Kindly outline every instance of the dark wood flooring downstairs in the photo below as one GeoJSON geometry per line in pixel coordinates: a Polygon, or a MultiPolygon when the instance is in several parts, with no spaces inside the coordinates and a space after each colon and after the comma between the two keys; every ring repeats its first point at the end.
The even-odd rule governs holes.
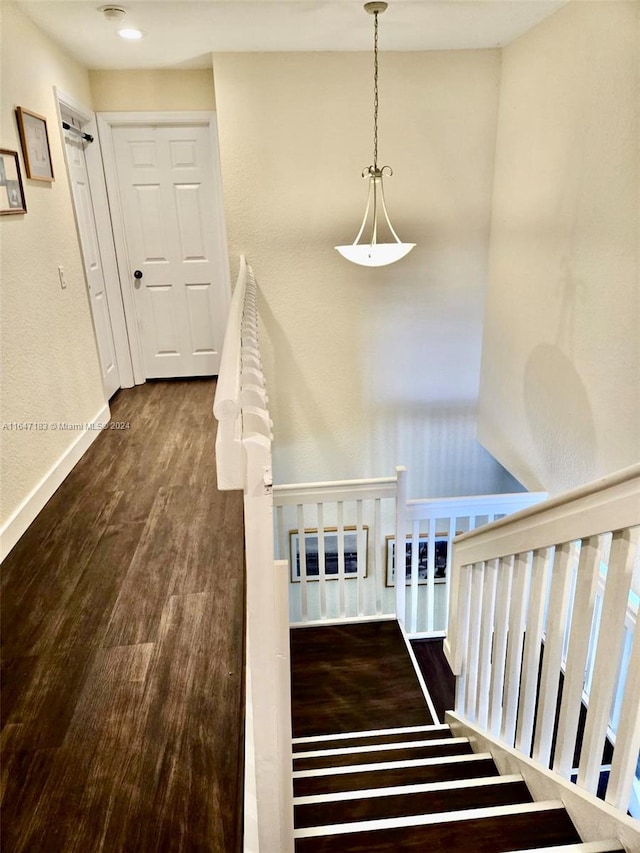
{"type": "Polygon", "coordinates": [[[445,712],[454,710],[455,704],[455,677],[452,673],[443,651],[443,639],[424,639],[422,640],[412,640],[411,645],[420,670],[432,700],[439,722],[445,722],[445,712]]]}
{"type": "Polygon", "coordinates": [[[103,431],[4,562],[2,576],[2,844],[6,853],[99,853],[162,851],[233,853],[241,849],[241,813],[243,685],[244,574],[241,494],[217,492],[214,460],[213,379],[148,383],[119,393],[111,404],[113,420],[130,424],[128,429],[103,431]]]}
{"type": "Polygon", "coordinates": [[[291,629],[292,717],[293,736],[298,737],[373,730],[406,726],[428,725],[433,722],[417,679],[397,622],[384,621],[291,629]]]}

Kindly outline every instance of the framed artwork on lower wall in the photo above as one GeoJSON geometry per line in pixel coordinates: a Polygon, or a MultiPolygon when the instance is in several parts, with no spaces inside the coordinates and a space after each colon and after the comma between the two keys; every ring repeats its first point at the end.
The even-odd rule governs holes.
{"type": "MultiPolygon", "coordinates": [[[[446,582],[446,573],[448,549],[448,537],[444,535],[436,535],[435,544],[434,567],[434,580],[437,584],[446,582]]],[[[428,535],[420,535],[418,542],[418,584],[427,584],[428,576],[428,565],[429,543],[428,535]]],[[[386,536],[386,586],[392,588],[395,584],[395,536],[386,536]]],[[[409,537],[406,541],[405,564],[405,576],[407,585],[411,584],[413,545],[413,540],[409,537]]]]}
{"type": "MultiPolygon", "coordinates": [[[[339,575],[339,538],[337,528],[325,528],[323,532],[324,546],[324,577],[329,580],[336,580],[339,575]]],[[[318,529],[305,529],[304,537],[306,573],[307,580],[318,581],[320,574],[319,533],[318,529]]],[[[347,579],[358,577],[358,533],[356,527],[345,527],[343,547],[344,563],[344,574],[347,579]]],[[[291,581],[301,582],[300,538],[298,529],[289,531],[290,549],[291,581]]],[[[363,539],[362,550],[364,557],[364,570],[360,575],[367,575],[368,527],[364,525],[361,529],[363,539]]]]}
{"type": "Polygon", "coordinates": [[[25,197],[17,151],[5,149],[0,149],[0,215],[23,214],[27,212],[25,197]]]}

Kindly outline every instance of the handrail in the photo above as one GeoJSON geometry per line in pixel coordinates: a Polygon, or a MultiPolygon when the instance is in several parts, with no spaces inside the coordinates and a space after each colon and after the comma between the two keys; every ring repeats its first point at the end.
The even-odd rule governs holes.
{"type": "Polygon", "coordinates": [[[242,320],[244,309],[248,269],[245,258],[241,256],[238,276],[232,297],[221,357],[219,372],[213,406],[213,413],[219,423],[216,438],[217,487],[224,490],[242,489],[244,485],[244,465],[241,441],[241,380],[242,320]]]}
{"type": "Polygon", "coordinates": [[[217,419],[216,454],[219,489],[241,489],[244,494],[244,513],[246,580],[246,724],[249,728],[245,741],[245,827],[244,848],[247,853],[293,853],[293,797],[291,771],[291,735],[288,621],[286,617],[287,581],[286,568],[274,562],[273,521],[271,489],[271,427],[258,337],[257,288],[252,269],[242,256],[226,332],[213,411],[217,419]]]}
{"type": "MultiPolygon", "coordinates": [[[[640,473],[640,462],[610,475],[551,498],[492,523],[468,532],[457,537],[456,544],[459,548],[471,541],[496,540],[505,533],[505,529],[519,533],[526,529],[539,531],[549,518],[561,519],[564,525],[572,519],[571,535],[577,538],[588,530],[593,534],[620,529],[638,523],[639,506],[625,500],[626,496],[634,493],[640,473]],[[596,530],[593,526],[596,516],[591,509],[596,506],[597,517],[596,530]],[[611,495],[610,500],[604,501],[605,492],[611,495]]],[[[553,544],[554,527],[549,526],[546,544],[535,532],[536,547],[553,544]]]]}
{"type": "MultiPolygon", "coordinates": [[[[488,515],[492,516],[496,510],[510,519],[517,513],[529,512],[547,498],[547,492],[515,492],[511,493],[458,496],[441,498],[409,499],[406,504],[409,517],[419,516],[425,510],[432,514],[442,511],[444,517],[451,515],[464,515],[475,511],[475,515],[479,517],[488,515]]],[[[476,527],[466,535],[474,533],[483,527],[476,527]]],[[[492,525],[500,524],[504,519],[497,519],[492,525]]]]}
{"type": "Polygon", "coordinates": [[[606,800],[624,812],[628,807],[640,742],[640,634],[628,616],[635,556],[640,534],[640,465],[634,465],[610,476],[456,537],[445,654],[457,678],[456,711],[460,717],[563,777],[577,776],[577,785],[594,794],[600,778],[604,741],[613,729],[612,707],[616,712],[614,751],[606,800]],[[578,769],[572,768],[582,705],[587,709],[578,769]]]}
{"type": "MultiPolygon", "coordinates": [[[[640,477],[640,464],[636,464],[606,477],[575,489],[458,536],[454,541],[457,565],[462,565],[471,561],[479,562],[552,546],[561,542],[574,540],[635,525],[640,515],[640,502],[634,499],[640,477]]],[[[459,645],[454,649],[454,641],[460,638],[457,628],[457,614],[453,608],[457,607],[458,595],[457,581],[459,574],[456,570],[453,577],[449,623],[451,630],[450,636],[445,642],[444,650],[453,671],[457,673],[460,667],[459,645]]]]}
{"type": "Polygon", "coordinates": [[[328,497],[333,501],[361,499],[372,494],[379,498],[394,497],[396,492],[396,477],[383,477],[378,478],[338,481],[334,481],[311,483],[274,485],[274,497],[277,504],[282,506],[308,502],[315,502],[324,497],[328,497]]]}
{"type": "Polygon", "coordinates": [[[239,271],[232,297],[222,351],[219,373],[213,407],[213,412],[217,420],[232,417],[237,417],[240,413],[240,365],[241,337],[240,333],[247,278],[247,265],[245,257],[241,254],[239,271]]]}

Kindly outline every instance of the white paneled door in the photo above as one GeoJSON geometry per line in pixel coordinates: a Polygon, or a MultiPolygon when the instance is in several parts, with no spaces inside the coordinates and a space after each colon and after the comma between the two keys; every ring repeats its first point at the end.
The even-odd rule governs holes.
{"type": "MultiPolygon", "coordinates": [[[[66,133],[65,138],[66,153],[83,258],[103,383],[107,398],[111,397],[121,386],[115,350],[109,306],[105,288],[104,272],[97,237],[96,224],[83,147],[87,144],[80,136],[66,133]]],[[[70,123],[74,121],[72,117],[63,116],[70,123]]]]}
{"type": "Polygon", "coordinates": [[[220,212],[216,205],[221,193],[216,192],[210,126],[155,125],[151,126],[116,126],[112,128],[115,159],[140,346],[146,379],[218,374],[227,310],[226,284],[221,279],[220,212]]]}

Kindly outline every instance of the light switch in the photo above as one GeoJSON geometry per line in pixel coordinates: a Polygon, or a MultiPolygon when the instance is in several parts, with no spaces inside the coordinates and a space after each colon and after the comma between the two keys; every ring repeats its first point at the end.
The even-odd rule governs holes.
{"type": "Polygon", "coordinates": [[[62,266],[58,266],[58,271],[59,275],[60,285],[62,289],[66,289],[66,281],[65,276],[64,269],[62,266]]]}

